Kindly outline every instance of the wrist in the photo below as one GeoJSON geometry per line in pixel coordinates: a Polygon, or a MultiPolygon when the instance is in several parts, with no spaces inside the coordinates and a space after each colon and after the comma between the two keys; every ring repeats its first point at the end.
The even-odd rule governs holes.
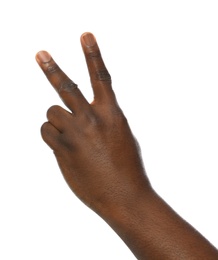
{"type": "Polygon", "coordinates": [[[207,259],[216,259],[218,256],[217,250],[198,232],[190,225],[185,221],[161,198],[157,194],[151,187],[135,197],[134,201],[131,201],[126,205],[112,211],[108,218],[104,218],[107,222],[126,244],[138,260],[139,259],[207,259]]]}
{"type": "Polygon", "coordinates": [[[150,185],[148,186],[147,186],[143,189],[139,189],[135,192],[129,193],[125,200],[119,203],[119,202],[110,206],[109,206],[105,209],[100,214],[105,221],[117,232],[116,228],[121,229],[123,229],[122,228],[126,230],[131,224],[132,220],[133,221],[135,225],[138,219],[139,218],[143,218],[143,222],[146,217],[147,214],[149,214],[149,205],[152,199],[151,198],[155,196],[155,192],[150,185]]]}

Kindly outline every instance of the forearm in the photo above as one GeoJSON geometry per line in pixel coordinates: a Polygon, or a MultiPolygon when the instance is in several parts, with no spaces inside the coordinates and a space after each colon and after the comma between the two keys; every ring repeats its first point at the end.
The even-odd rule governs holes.
{"type": "Polygon", "coordinates": [[[53,150],[63,175],[69,186],[82,201],[105,219],[132,251],[138,259],[178,259],[208,259],[218,259],[218,252],[214,247],[187,223],[178,216],[152,189],[146,176],[138,145],[129,127],[128,123],[119,106],[112,88],[110,75],[105,66],[95,38],[91,33],[86,33],[81,36],[81,41],[87,64],[94,94],[94,99],[91,104],[87,101],[78,87],[60,68],[55,62],[48,52],[42,51],[37,54],[36,59],[48,79],[68,108],[70,112],[59,106],[52,106],[47,113],[48,121],[43,124],[41,130],[43,139],[53,150]]]}
{"type": "Polygon", "coordinates": [[[160,260],[165,259],[169,260],[172,259],[195,259],[197,260],[202,259],[213,260],[218,259],[218,251],[198,232],[190,225],[174,212],[153,190],[143,195],[133,204],[119,210],[115,210],[106,221],[123,240],[138,259],[156,259],[160,260]]]}

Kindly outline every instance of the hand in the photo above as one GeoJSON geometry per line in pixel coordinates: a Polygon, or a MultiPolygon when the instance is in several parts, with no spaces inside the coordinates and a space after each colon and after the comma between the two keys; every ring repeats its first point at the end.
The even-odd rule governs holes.
{"type": "Polygon", "coordinates": [[[50,82],[57,91],[70,112],[58,106],[51,107],[47,113],[48,122],[44,123],[41,130],[43,139],[53,150],[63,175],[70,187],[81,200],[105,219],[114,230],[123,240],[138,259],[213,259],[218,259],[218,251],[199,233],[172,210],[155,192],[151,187],[146,175],[140,155],[139,147],[117,102],[111,86],[111,78],[105,66],[95,39],[91,33],[86,33],[81,36],[81,41],[89,72],[94,95],[94,100],[90,105],[80,91],[76,84],[65,75],[47,52],[43,51],[36,55],[37,61],[50,82]]]}
{"type": "Polygon", "coordinates": [[[88,206],[102,216],[116,212],[116,209],[127,207],[135,203],[136,198],[146,191],[150,189],[149,181],[146,176],[137,142],[132,134],[125,117],[116,100],[111,84],[111,78],[103,62],[100,51],[94,36],[90,33],[86,33],[81,36],[81,42],[88,68],[94,95],[94,101],[89,104],[75,83],[68,78],[47,52],[43,51],[39,52],[36,56],[36,60],[52,85],[59,94],[65,104],[70,109],[71,113],[59,106],[52,106],[47,113],[48,122],[44,123],[41,130],[42,136],[44,140],[51,148],[54,152],[60,168],[67,183],[77,196],[88,206]]]}

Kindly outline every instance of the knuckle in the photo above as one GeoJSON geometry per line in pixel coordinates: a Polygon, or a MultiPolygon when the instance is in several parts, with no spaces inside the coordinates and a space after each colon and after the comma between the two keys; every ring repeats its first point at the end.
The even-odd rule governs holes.
{"type": "Polygon", "coordinates": [[[90,50],[87,55],[87,58],[92,60],[95,59],[93,60],[101,58],[101,54],[99,49],[95,50],[90,50]]]}
{"type": "Polygon", "coordinates": [[[69,80],[66,80],[61,83],[59,88],[58,91],[59,94],[63,92],[67,92],[71,93],[75,90],[78,89],[77,83],[76,85],[72,80],[68,79],[69,80]]]}
{"type": "Polygon", "coordinates": [[[60,67],[54,62],[52,62],[48,64],[47,65],[45,69],[45,73],[48,74],[52,74],[58,71],[60,71],[60,67]]]}
{"type": "Polygon", "coordinates": [[[101,122],[100,118],[96,116],[93,113],[92,115],[88,115],[84,116],[83,121],[84,119],[84,124],[85,126],[82,131],[84,135],[88,136],[93,135],[95,136],[96,135],[96,131],[98,131],[98,130],[101,126],[102,125],[101,122]]]}
{"type": "Polygon", "coordinates": [[[94,115],[90,115],[92,116],[89,116],[89,122],[92,127],[99,127],[97,126],[101,125],[101,119],[98,117],[94,115]]]}
{"type": "Polygon", "coordinates": [[[123,113],[120,109],[113,109],[110,113],[110,120],[107,122],[111,123],[112,127],[116,127],[115,128],[119,126],[120,127],[126,127],[128,125],[128,121],[124,114],[123,113]]]}
{"type": "Polygon", "coordinates": [[[55,116],[55,115],[59,114],[59,113],[62,108],[61,107],[57,105],[54,105],[50,107],[47,111],[47,116],[48,120],[49,120],[55,116]]]}
{"type": "Polygon", "coordinates": [[[41,133],[42,137],[44,137],[48,134],[49,128],[49,124],[50,123],[46,122],[44,124],[43,122],[43,126],[42,124],[40,131],[41,129],[41,133]]]}
{"type": "Polygon", "coordinates": [[[60,136],[59,135],[58,136],[56,131],[54,131],[54,127],[48,122],[45,122],[41,127],[41,136],[43,140],[44,140],[46,144],[47,143],[52,150],[56,150],[54,149],[57,148],[59,144],[59,140],[60,136]]]}
{"type": "Polygon", "coordinates": [[[54,64],[47,67],[47,72],[52,73],[53,73],[60,70],[59,66],[56,64],[54,64]]]}
{"type": "Polygon", "coordinates": [[[99,49],[94,48],[94,49],[88,51],[87,56],[88,61],[92,62],[92,63],[94,66],[96,72],[93,74],[93,78],[96,80],[100,81],[104,81],[111,82],[111,77],[108,71],[105,66],[102,58],[101,53],[99,49]]]}
{"type": "Polygon", "coordinates": [[[104,70],[99,70],[97,71],[95,76],[96,80],[103,81],[111,82],[111,77],[107,69],[102,69],[104,70]]]}

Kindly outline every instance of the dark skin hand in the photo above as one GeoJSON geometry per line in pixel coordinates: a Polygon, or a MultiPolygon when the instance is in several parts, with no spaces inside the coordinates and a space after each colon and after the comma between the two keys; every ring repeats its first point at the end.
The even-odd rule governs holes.
{"type": "Polygon", "coordinates": [[[75,83],[64,73],[47,52],[41,51],[36,56],[36,60],[50,82],[71,112],[59,106],[52,106],[47,113],[48,122],[44,123],[41,129],[42,137],[54,152],[56,158],[64,178],[74,193],[88,206],[103,218],[123,240],[138,259],[214,259],[218,259],[218,251],[198,232],[173,211],[155,192],[149,182],[141,158],[139,146],[131,131],[126,119],[116,100],[111,83],[111,78],[103,62],[95,37],[90,33],[84,33],[81,37],[81,42],[88,68],[94,95],[94,101],[89,104],[75,83]]]}

